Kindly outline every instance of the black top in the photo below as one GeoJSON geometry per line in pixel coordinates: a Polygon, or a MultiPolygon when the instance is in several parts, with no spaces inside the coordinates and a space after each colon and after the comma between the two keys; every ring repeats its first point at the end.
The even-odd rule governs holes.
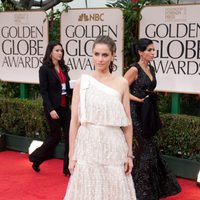
{"type": "Polygon", "coordinates": [[[139,103],[131,100],[131,104],[139,104],[138,106],[142,107],[141,108],[140,112],[138,113],[142,128],[142,135],[145,137],[152,137],[157,131],[157,130],[161,128],[161,123],[159,115],[157,103],[158,97],[157,93],[153,92],[156,86],[157,80],[156,82],[155,71],[153,67],[154,66],[149,65],[151,74],[153,76],[153,80],[151,80],[138,63],[134,63],[134,65],[138,70],[138,75],[137,80],[135,80],[132,85],[131,83],[130,90],[131,94],[139,98],[145,98],[143,103],[139,103]]]}
{"type": "Polygon", "coordinates": [[[130,66],[135,67],[136,67],[138,71],[138,75],[137,80],[134,81],[130,86],[130,90],[131,94],[139,98],[144,98],[148,93],[148,91],[153,91],[155,88],[157,83],[155,75],[155,71],[153,67],[154,66],[149,65],[151,74],[152,74],[153,78],[152,82],[146,73],[145,73],[138,63],[134,63],[134,64],[130,66]]]}

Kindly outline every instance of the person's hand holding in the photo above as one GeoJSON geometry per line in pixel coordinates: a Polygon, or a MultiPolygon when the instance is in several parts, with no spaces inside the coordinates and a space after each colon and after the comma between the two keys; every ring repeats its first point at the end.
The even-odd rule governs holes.
{"type": "Polygon", "coordinates": [[[127,161],[124,166],[125,173],[127,176],[130,175],[133,168],[133,162],[132,158],[128,157],[127,160],[127,161]]]}
{"type": "Polygon", "coordinates": [[[140,101],[138,102],[143,103],[145,98],[143,98],[138,100],[140,101]]]}
{"type": "Polygon", "coordinates": [[[59,117],[56,111],[54,110],[53,109],[50,113],[51,118],[54,119],[59,119],[59,117]]]}
{"type": "Polygon", "coordinates": [[[73,160],[70,159],[69,162],[68,168],[70,172],[70,174],[73,174],[75,166],[77,161],[73,160]]]}

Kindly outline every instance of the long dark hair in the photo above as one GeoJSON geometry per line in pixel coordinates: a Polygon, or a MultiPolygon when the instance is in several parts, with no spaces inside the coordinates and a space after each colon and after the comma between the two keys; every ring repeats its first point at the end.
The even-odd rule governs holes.
{"type": "Polygon", "coordinates": [[[137,63],[140,59],[140,56],[138,52],[139,51],[144,52],[150,44],[153,44],[153,41],[147,38],[142,38],[137,41],[138,42],[133,43],[132,48],[132,52],[133,56],[137,57],[136,58],[137,63]]]}
{"type": "MultiPolygon", "coordinates": [[[[108,36],[101,35],[97,37],[94,42],[93,45],[92,49],[94,49],[97,43],[98,44],[106,44],[109,48],[111,52],[111,53],[113,56],[116,52],[116,45],[114,40],[108,36]]],[[[111,74],[113,71],[114,65],[112,60],[109,67],[109,70],[111,74]]]]}
{"type": "Polygon", "coordinates": [[[60,61],[59,62],[60,67],[61,67],[65,66],[64,55],[64,50],[62,44],[60,42],[53,41],[49,42],[49,43],[46,49],[45,55],[43,59],[43,65],[47,65],[49,67],[54,67],[54,65],[52,61],[51,54],[53,50],[54,47],[58,45],[62,47],[62,57],[60,61]]]}

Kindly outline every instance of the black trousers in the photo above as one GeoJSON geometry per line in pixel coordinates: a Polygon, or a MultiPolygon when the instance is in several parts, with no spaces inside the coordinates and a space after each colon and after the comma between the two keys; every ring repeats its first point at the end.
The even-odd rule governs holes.
{"type": "Polygon", "coordinates": [[[59,115],[59,119],[52,119],[49,113],[45,110],[45,113],[46,117],[50,130],[49,134],[48,134],[46,139],[43,143],[41,147],[38,148],[33,152],[29,155],[29,160],[32,162],[37,162],[40,164],[46,160],[52,158],[53,158],[55,148],[60,141],[61,140],[62,132],[64,133],[65,150],[64,151],[63,171],[63,173],[68,173],[68,167],[69,161],[68,157],[69,147],[69,129],[71,114],[69,107],[60,107],[57,109],[55,109],[58,115],[59,115]]]}

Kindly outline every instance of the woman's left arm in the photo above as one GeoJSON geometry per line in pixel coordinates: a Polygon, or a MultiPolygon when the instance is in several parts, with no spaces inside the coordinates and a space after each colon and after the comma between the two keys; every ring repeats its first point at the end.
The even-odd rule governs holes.
{"type": "Polygon", "coordinates": [[[125,165],[125,170],[127,175],[129,175],[131,172],[133,167],[133,163],[132,158],[133,160],[132,146],[133,134],[132,121],[130,111],[130,105],[129,92],[129,88],[128,83],[126,79],[124,79],[123,84],[124,87],[123,92],[124,90],[123,95],[122,102],[126,113],[130,123],[129,125],[123,128],[123,130],[128,147],[127,159],[127,163],[125,165]]]}

